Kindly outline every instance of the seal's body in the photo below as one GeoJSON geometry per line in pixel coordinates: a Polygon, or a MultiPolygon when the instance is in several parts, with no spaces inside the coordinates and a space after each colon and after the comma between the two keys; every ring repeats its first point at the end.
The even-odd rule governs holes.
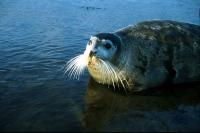
{"type": "Polygon", "coordinates": [[[200,26],[184,23],[166,20],[154,20],[152,21],[147,21],[139,23],[136,25],[125,28],[113,33],[101,33],[96,35],[92,37],[88,43],[85,53],[88,54],[88,63],[87,67],[91,75],[97,82],[101,83],[110,84],[115,86],[119,84],[126,88],[137,90],[141,90],[152,87],[155,87],[167,82],[176,83],[188,82],[195,81],[200,81],[200,26]]]}
{"type": "Polygon", "coordinates": [[[121,38],[123,44],[128,46],[127,53],[128,53],[127,60],[128,64],[134,64],[130,67],[126,67],[129,69],[128,71],[132,70],[133,79],[135,80],[136,85],[142,85],[142,89],[149,87],[154,87],[168,81],[175,83],[187,82],[200,80],[200,27],[195,25],[170,21],[148,21],[137,24],[139,25],[129,27],[115,33],[121,38]]]}

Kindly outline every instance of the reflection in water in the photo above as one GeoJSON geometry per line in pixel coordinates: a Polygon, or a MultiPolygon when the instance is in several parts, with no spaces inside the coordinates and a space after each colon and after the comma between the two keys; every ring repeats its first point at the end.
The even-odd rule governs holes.
{"type": "Polygon", "coordinates": [[[199,130],[199,127],[194,125],[200,122],[198,119],[192,120],[188,115],[188,113],[193,116],[199,117],[200,113],[197,113],[200,108],[200,84],[193,83],[193,85],[189,84],[182,86],[178,85],[178,86],[171,87],[173,86],[152,89],[143,92],[139,92],[134,94],[130,94],[126,95],[119,92],[113,92],[111,88],[110,89],[105,86],[98,84],[94,80],[90,79],[85,99],[87,107],[84,118],[84,126],[89,130],[94,130],[101,131],[105,130],[108,131],[112,130],[117,131],[121,130],[142,131],[156,131],[154,130],[162,131],[166,131],[173,130],[171,131],[192,130],[199,130]],[[194,126],[184,127],[186,128],[180,126],[181,121],[184,125],[188,122],[194,126]],[[182,117],[186,114],[185,118],[182,117]],[[194,110],[190,109],[194,107],[194,110]],[[188,108],[191,110],[188,112],[188,108]],[[179,115],[180,117],[181,120],[179,120],[179,115]]]}

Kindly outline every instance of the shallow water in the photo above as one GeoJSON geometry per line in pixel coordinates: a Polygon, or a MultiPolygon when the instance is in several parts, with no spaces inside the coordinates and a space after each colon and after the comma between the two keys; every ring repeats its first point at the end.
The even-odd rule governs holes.
{"type": "Polygon", "coordinates": [[[111,91],[105,86],[100,85],[94,82],[86,71],[80,80],[73,80],[66,77],[63,68],[69,59],[83,52],[86,44],[91,35],[100,32],[112,32],[118,29],[144,20],[157,19],[167,19],[192,23],[200,25],[199,11],[200,1],[196,0],[170,0],[166,1],[154,0],[147,1],[143,0],[77,0],[19,0],[15,1],[11,0],[1,0],[0,3],[0,99],[0,131],[86,131],[90,130],[105,131],[119,131],[123,130],[128,131],[199,131],[200,115],[200,96],[199,85],[184,87],[174,91],[154,92],[148,92],[144,94],[136,94],[129,96],[125,96],[111,91]]]}

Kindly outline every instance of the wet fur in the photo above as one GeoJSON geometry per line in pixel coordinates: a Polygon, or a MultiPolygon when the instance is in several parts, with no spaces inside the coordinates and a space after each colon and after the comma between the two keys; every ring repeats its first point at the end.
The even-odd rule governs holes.
{"type": "Polygon", "coordinates": [[[128,47],[123,54],[127,54],[126,64],[125,66],[127,73],[128,77],[130,77],[134,83],[134,87],[138,90],[142,90],[151,87],[155,87],[159,85],[163,84],[167,82],[174,83],[179,83],[195,81],[200,81],[200,26],[190,24],[171,21],[147,21],[138,24],[134,26],[131,26],[116,32],[115,34],[121,38],[123,47],[128,47]]]}

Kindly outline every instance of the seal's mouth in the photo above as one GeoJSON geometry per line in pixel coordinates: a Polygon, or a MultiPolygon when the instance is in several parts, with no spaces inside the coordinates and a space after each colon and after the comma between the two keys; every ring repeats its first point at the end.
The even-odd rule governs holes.
{"type": "Polygon", "coordinates": [[[92,70],[93,72],[98,73],[98,70],[100,70],[102,66],[101,67],[102,64],[100,60],[102,60],[95,56],[91,56],[93,57],[88,57],[88,64],[87,65],[88,69],[92,70]]]}

